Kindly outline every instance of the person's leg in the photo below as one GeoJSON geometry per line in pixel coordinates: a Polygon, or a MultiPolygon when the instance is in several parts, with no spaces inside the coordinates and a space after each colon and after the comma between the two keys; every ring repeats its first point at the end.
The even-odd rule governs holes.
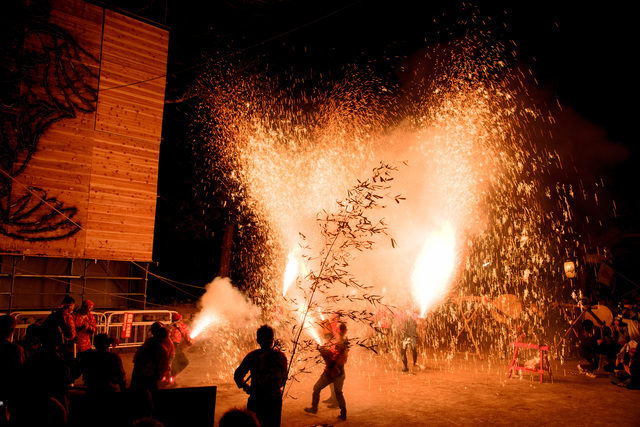
{"type": "Polygon", "coordinates": [[[268,404],[265,408],[265,415],[262,427],[280,427],[281,422],[282,400],[283,399],[271,398],[268,404]]]}
{"type": "Polygon", "coordinates": [[[415,367],[417,364],[417,346],[415,340],[412,344],[411,348],[412,348],[413,366],[415,367]]]}
{"type": "Polygon", "coordinates": [[[407,371],[408,369],[407,350],[407,345],[403,341],[401,351],[401,357],[404,369],[402,370],[407,371]]]}
{"type": "Polygon", "coordinates": [[[189,363],[187,358],[182,348],[178,344],[175,347],[175,356],[172,362],[171,371],[171,375],[175,378],[178,374],[184,370],[189,363]]]}
{"type": "Polygon", "coordinates": [[[335,388],[333,383],[331,383],[330,385],[329,383],[330,393],[331,391],[330,397],[323,401],[323,403],[328,403],[329,405],[329,407],[334,407],[332,406],[337,405],[337,400],[335,394],[335,388]]]}
{"type": "Polygon", "coordinates": [[[346,421],[346,403],[344,397],[343,391],[343,387],[346,376],[344,372],[341,375],[333,380],[336,396],[340,410],[340,418],[346,421]]]}
{"type": "Polygon", "coordinates": [[[258,397],[254,395],[250,395],[247,402],[247,409],[255,414],[257,419],[259,420],[261,424],[264,422],[264,405],[258,397]]]}
{"type": "Polygon", "coordinates": [[[589,371],[593,371],[597,369],[599,365],[599,358],[594,349],[589,343],[582,343],[579,345],[578,352],[579,356],[588,363],[579,365],[585,370],[589,371]]]}
{"type": "Polygon", "coordinates": [[[312,399],[312,403],[310,408],[303,408],[307,412],[314,413],[318,412],[317,411],[320,395],[321,390],[331,383],[331,380],[327,372],[323,372],[323,373],[315,384],[313,388],[312,399]]]}

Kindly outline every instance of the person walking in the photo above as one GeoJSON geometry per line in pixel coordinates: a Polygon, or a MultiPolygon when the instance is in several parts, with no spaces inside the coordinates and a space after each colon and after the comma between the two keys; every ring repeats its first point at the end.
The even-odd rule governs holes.
{"type": "Polygon", "coordinates": [[[345,323],[340,323],[336,337],[330,341],[327,345],[319,346],[318,349],[325,362],[325,369],[313,388],[312,401],[311,407],[304,408],[305,412],[315,414],[317,413],[321,390],[333,383],[336,398],[340,409],[340,414],[338,418],[345,421],[347,416],[346,405],[343,393],[343,387],[346,376],[344,367],[347,361],[349,348],[349,344],[346,335],[347,328],[345,323]]]}

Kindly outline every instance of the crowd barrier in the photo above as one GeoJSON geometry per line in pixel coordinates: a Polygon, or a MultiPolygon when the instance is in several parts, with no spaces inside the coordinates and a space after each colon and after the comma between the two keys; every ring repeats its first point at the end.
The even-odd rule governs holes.
{"type": "MultiPolygon", "coordinates": [[[[172,315],[177,311],[167,310],[123,310],[117,311],[93,312],[97,322],[96,333],[105,333],[110,336],[119,340],[118,347],[136,347],[142,345],[148,336],[148,332],[150,327],[153,323],[158,322],[168,325],[172,322],[172,315]]],[[[12,312],[11,314],[16,320],[17,324],[12,339],[15,341],[24,339],[27,329],[30,325],[40,323],[53,312],[49,310],[46,311],[22,311],[12,312]]]]}

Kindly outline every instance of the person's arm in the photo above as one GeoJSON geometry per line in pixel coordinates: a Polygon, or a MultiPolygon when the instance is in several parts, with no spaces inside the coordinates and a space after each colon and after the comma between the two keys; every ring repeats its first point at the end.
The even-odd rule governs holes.
{"type": "Polygon", "coordinates": [[[246,376],[250,369],[251,363],[251,358],[253,353],[249,353],[243,360],[238,368],[234,371],[234,380],[238,388],[240,388],[248,392],[249,386],[245,380],[245,376],[246,376]]]}
{"type": "Polygon", "coordinates": [[[288,366],[287,359],[284,353],[280,352],[279,359],[279,365],[281,373],[281,375],[279,379],[279,387],[282,388],[286,384],[287,378],[287,370],[288,366]]]}
{"type": "Polygon", "coordinates": [[[76,333],[82,332],[83,331],[87,328],[86,326],[81,323],[83,323],[81,318],[74,313],[71,317],[74,323],[74,325],[76,333]]]}
{"type": "Polygon", "coordinates": [[[74,319],[72,315],[68,315],[68,317],[64,320],[67,322],[69,330],[67,332],[69,336],[66,337],[67,339],[72,340],[76,338],[76,327],[74,319]]]}
{"type": "Polygon", "coordinates": [[[183,337],[186,341],[189,346],[193,345],[194,344],[194,340],[193,339],[190,335],[189,330],[186,324],[182,323],[182,330],[181,330],[183,337]]]}

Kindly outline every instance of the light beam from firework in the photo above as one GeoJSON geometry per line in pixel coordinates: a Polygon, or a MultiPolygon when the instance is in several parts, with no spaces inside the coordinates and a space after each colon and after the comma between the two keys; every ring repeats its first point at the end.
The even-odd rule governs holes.
{"type": "Polygon", "coordinates": [[[283,290],[282,294],[286,295],[292,284],[295,283],[298,277],[305,278],[309,272],[309,271],[302,258],[300,249],[298,246],[294,251],[290,252],[287,258],[287,263],[285,269],[283,281],[283,290]]]}
{"type": "Polygon", "coordinates": [[[304,318],[303,330],[319,345],[322,345],[322,341],[316,325],[315,326],[315,321],[312,317],[310,312],[307,313],[305,317],[305,310],[298,310],[298,316],[301,323],[304,318]]]}
{"type": "Polygon", "coordinates": [[[455,265],[456,253],[455,246],[456,242],[455,231],[448,221],[440,230],[430,233],[426,239],[421,252],[416,259],[412,275],[412,288],[413,294],[420,307],[420,316],[423,317],[427,311],[435,306],[445,298],[450,285],[455,265]]]}
{"type": "Polygon", "coordinates": [[[230,279],[217,277],[206,286],[206,290],[199,303],[200,309],[193,322],[191,328],[191,337],[196,338],[208,329],[222,322],[228,322],[236,320],[257,319],[260,314],[260,310],[247,299],[242,293],[232,286],[230,279]]]}
{"type": "MultiPolygon", "coordinates": [[[[300,277],[306,277],[308,270],[303,261],[299,247],[296,250],[289,253],[288,260],[284,275],[283,291],[283,295],[286,295],[292,285],[300,277]]],[[[298,322],[303,323],[302,328],[315,341],[320,345],[322,342],[319,334],[315,325],[315,321],[307,307],[299,306],[295,311],[298,317],[298,322]]],[[[303,293],[300,293],[299,297],[303,297],[303,293]]],[[[321,318],[323,313],[319,312],[321,318]]],[[[297,289],[297,291],[301,291],[301,289],[297,289]]]]}

